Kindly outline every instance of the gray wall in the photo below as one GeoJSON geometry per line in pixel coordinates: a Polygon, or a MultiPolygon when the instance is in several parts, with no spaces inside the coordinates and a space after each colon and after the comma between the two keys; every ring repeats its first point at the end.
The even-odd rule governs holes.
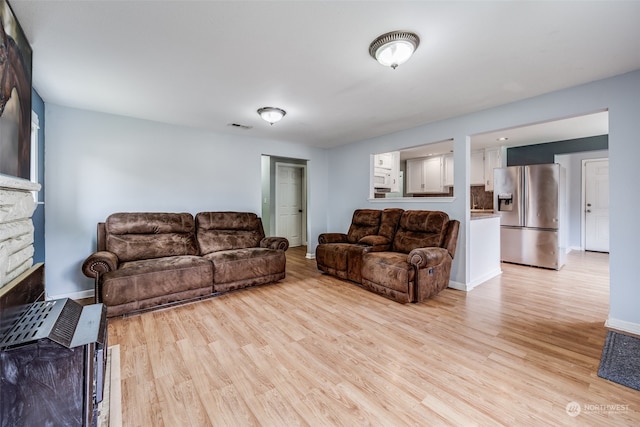
{"type": "Polygon", "coordinates": [[[609,110],[609,148],[611,192],[610,324],[619,327],[632,326],[640,332],[640,284],[636,279],[636,246],[640,236],[640,224],[635,217],[640,207],[640,198],[628,198],[628,182],[636,173],[640,150],[637,137],[640,133],[640,70],[514,103],[327,150],[314,149],[294,144],[218,134],[140,120],[47,105],[45,177],[47,183],[46,238],[47,292],[49,296],[91,289],[92,283],[79,273],[82,260],[95,249],[95,224],[112,212],[126,210],[198,211],[224,209],[261,211],[261,154],[307,160],[309,215],[308,230],[309,252],[314,253],[319,232],[347,230],[354,208],[401,207],[407,209],[439,209],[462,221],[458,248],[452,272],[453,281],[468,283],[469,171],[470,135],[605,110],[609,110]],[[404,201],[396,199],[369,200],[370,155],[450,139],[454,140],[455,188],[460,189],[453,198],[404,201]]]}
{"type": "Polygon", "coordinates": [[[634,216],[640,208],[640,198],[628,198],[628,181],[637,175],[637,164],[640,157],[640,146],[637,142],[640,128],[640,71],[631,73],[578,86],[471,114],[437,122],[385,136],[343,146],[330,151],[329,202],[332,208],[328,213],[328,227],[332,230],[346,230],[351,212],[356,208],[373,207],[377,208],[394,207],[421,209],[440,209],[462,222],[458,248],[452,272],[452,280],[468,284],[469,231],[469,190],[463,193],[457,189],[469,189],[469,135],[608,110],[609,116],[610,201],[611,205],[610,306],[609,324],[621,326],[632,325],[640,332],[640,283],[636,279],[636,248],[640,235],[640,224],[634,216]],[[370,157],[372,153],[391,151],[454,138],[455,183],[455,198],[439,200],[432,199],[407,202],[388,199],[368,200],[370,157]]]}
{"type": "Polygon", "coordinates": [[[310,193],[308,234],[316,236],[326,229],[327,172],[326,151],[296,144],[216,133],[142,120],[74,109],[46,104],[46,183],[46,291],[48,297],[92,294],[93,282],[81,274],[81,263],[96,247],[96,224],[114,212],[125,211],[196,212],[214,210],[232,210],[261,213],[261,170],[262,154],[309,159],[307,166],[310,193]]]}

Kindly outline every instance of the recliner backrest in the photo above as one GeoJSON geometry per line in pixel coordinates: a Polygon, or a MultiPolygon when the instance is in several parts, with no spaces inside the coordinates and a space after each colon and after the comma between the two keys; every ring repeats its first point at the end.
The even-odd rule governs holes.
{"type": "Polygon", "coordinates": [[[380,227],[380,222],[382,214],[382,210],[366,209],[356,209],[353,214],[352,221],[347,234],[347,239],[349,243],[356,243],[363,237],[370,235],[377,235],[380,227]]]}
{"type": "Polygon", "coordinates": [[[140,212],[138,213],[113,213],[106,219],[104,228],[105,234],[105,249],[115,254],[121,262],[181,255],[198,255],[195,239],[195,225],[193,216],[189,213],[159,213],[155,212],[149,213],[140,212]]]}
{"type": "Polygon", "coordinates": [[[403,211],[393,242],[392,249],[395,252],[410,253],[414,248],[431,247],[442,247],[444,242],[449,220],[448,215],[444,212],[438,211],[416,210],[403,211]]]}
{"type": "Polygon", "coordinates": [[[200,212],[195,216],[196,226],[196,234],[198,246],[202,255],[214,252],[226,250],[258,247],[261,241],[265,236],[261,219],[255,213],[245,212],[200,212]]]}

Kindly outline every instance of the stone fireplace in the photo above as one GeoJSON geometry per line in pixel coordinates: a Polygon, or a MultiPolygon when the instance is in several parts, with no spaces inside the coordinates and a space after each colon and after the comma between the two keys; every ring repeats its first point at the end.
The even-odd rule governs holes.
{"type": "Polygon", "coordinates": [[[8,176],[0,174],[0,289],[24,272],[30,269],[33,264],[34,244],[34,229],[32,217],[36,207],[36,203],[32,192],[41,190],[40,184],[23,179],[8,176]]]}

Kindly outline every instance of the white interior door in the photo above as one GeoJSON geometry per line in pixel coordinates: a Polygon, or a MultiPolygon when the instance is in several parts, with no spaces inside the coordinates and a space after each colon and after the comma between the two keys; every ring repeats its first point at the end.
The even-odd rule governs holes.
{"type": "Polygon", "coordinates": [[[298,166],[276,164],[276,235],[289,239],[289,247],[301,246],[303,241],[302,237],[303,221],[303,197],[302,174],[303,168],[298,166]]]}
{"type": "Polygon", "coordinates": [[[607,158],[602,160],[591,160],[585,161],[585,196],[584,203],[585,233],[585,250],[605,252],[609,252],[609,162],[607,158]]]}

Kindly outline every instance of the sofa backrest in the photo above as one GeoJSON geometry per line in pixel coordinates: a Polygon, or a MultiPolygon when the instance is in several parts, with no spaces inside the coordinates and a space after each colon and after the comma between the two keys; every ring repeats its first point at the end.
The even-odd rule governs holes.
{"type": "Polygon", "coordinates": [[[447,249],[452,259],[454,258],[456,250],[457,245],[460,222],[457,220],[449,220],[449,221],[444,241],[442,247],[447,249]]]}
{"type": "Polygon", "coordinates": [[[349,243],[356,243],[363,237],[370,235],[377,235],[380,227],[380,223],[382,214],[382,210],[366,209],[358,209],[354,211],[351,224],[347,234],[347,239],[349,243]]]}
{"type": "Polygon", "coordinates": [[[255,213],[245,212],[201,212],[196,215],[196,235],[198,246],[202,255],[218,251],[245,248],[258,247],[261,241],[265,236],[261,219],[255,213]]]}
{"type": "Polygon", "coordinates": [[[386,237],[391,242],[393,241],[400,219],[404,210],[399,208],[387,208],[382,211],[380,226],[378,233],[379,237],[380,236],[386,237]]]}
{"type": "Polygon", "coordinates": [[[120,261],[129,261],[181,255],[198,255],[197,247],[195,239],[195,224],[193,216],[189,213],[141,213],[114,213],[106,219],[104,228],[105,234],[105,249],[115,254],[120,261]]]}
{"type": "Polygon", "coordinates": [[[439,211],[413,210],[408,210],[403,212],[393,241],[392,250],[396,252],[408,253],[415,248],[428,247],[442,247],[448,227],[449,218],[446,213],[439,211]]]}

